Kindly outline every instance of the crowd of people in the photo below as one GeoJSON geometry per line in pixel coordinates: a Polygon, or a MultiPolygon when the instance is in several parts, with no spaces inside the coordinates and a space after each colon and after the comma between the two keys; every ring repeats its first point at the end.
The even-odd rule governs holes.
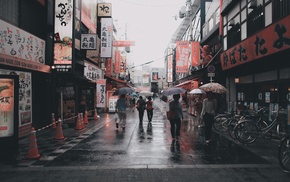
{"type": "MultiPolygon", "coordinates": [[[[196,120],[198,124],[198,127],[204,127],[204,135],[206,143],[207,144],[211,142],[211,136],[212,128],[217,109],[217,100],[213,96],[213,92],[207,92],[206,95],[196,95],[188,99],[186,94],[186,96],[180,94],[176,94],[171,97],[173,98],[169,100],[168,97],[162,97],[159,99],[169,104],[167,107],[167,112],[173,113],[173,117],[169,118],[170,126],[171,137],[173,142],[178,142],[180,139],[180,135],[181,123],[183,119],[183,103],[187,109],[191,103],[194,107],[196,120]]],[[[145,111],[146,111],[148,120],[148,129],[152,125],[153,111],[154,109],[153,104],[153,100],[151,96],[147,97],[139,96],[137,102],[135,97],[127,98],[125,94],[119,96],[116,105],[116,113],[118,113],[118,118],[116,122],[116,128],[119,129],[119,122],[124,130],[126,126],[126,108],[130,107],[134,113],[136,107],[139,117],[139,126],[143,128],[143,120],[145,111]]]]}

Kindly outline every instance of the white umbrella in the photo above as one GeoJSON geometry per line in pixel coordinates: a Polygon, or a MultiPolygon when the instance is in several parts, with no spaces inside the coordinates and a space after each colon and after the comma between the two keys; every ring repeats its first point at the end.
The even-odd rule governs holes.
{"type": "Polygon", "coordinates": [[[153,95],[152,92],[148,91],[143,91],[139,92],[139,95],[142,96],[149,97],[147,96],[152,96],[153,95]]]}
{"type": "Polygon", "coordinates": [[[191,94],[206,94],[206,92],[201,89],[197,88],[196,88],[192,90],[188,93],[191,94]]]}
{"type": "Polygon", "coordinates": [[[185,93],[187,91],[185,89],[178,87],[171,87],[173,88],[168,88],[168,89],[163,91],[162,94],[163,95],[167,96],[172,95],[185,93]]]}

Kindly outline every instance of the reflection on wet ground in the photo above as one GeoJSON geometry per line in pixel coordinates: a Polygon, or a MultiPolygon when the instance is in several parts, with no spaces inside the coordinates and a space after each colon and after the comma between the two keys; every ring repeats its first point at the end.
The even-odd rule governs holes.
{"type": "Polygon", "coordinates": [[[219,135],[213,133],[213,141],[209,144],[205,144],[203,136],[203,128],[198,128],[193,117],[186,114],[185,120],[182,121],[181,134],[181,139],[178,141],[172,141],[171,139],[169,122],[163,116],[156,108],[151,126],[147,121],[144,115],[144,122],[140,125],[137,112],[128,114],[127,120],[126,129],[116,129],[114,121],[99,130],[83,140],[75,146],[52,161],[46,164],[46,166],[59,166],[68,165],[72,166],[85,165],[91,166],[102,165],[185,165],[208,164],[268,164],[266,160],[255,154],[246,150],[238,145],[219,135]]]}

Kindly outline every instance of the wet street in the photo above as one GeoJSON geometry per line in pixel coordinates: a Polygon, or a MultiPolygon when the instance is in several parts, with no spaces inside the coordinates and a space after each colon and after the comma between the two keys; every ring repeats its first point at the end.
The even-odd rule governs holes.
{"type": "MultiPolygon", "coordinates": [[[[179,142],[172,142],[170,132],[170,127],[169,123],[165,117],[162,103],[157,99],[154,104],[154,112],[152,126],[148,128],[148,122],[145,110],[143,126],[139,126],[138,111],[128,110],[126,129],[120,128],[116,129],[115,120],[115,114],[101,114],[99,121],[91,121],[85,131],[77,131],[71,128],[64,129],[64,134],[69,136],[63,141],[54,141],[51,139],[46,139],[47,145],[40,145],[47,135],[43,135],[38,141],[39,149],[42,156],[40,160],[23,160],[14,165],[0,164],[0,177],[6,181],[17,181],[23,179],[38,181],[40,177],[43,181],[49,181],[53,179],[57,181],[104,181],[174,181],[178,180],[189,181],[281,181],[290,178],[289,174],[284,173],[279,166],[277,159],[273,159],[253,151],[237,142],[231,140],[225,135],[220,135],[214,133],[212,143],[206,145],[203,136],[203,128],[198,128],[194,117],[184,112],[185,117],[182,123],[181,134],[181,138],[179,142]],[[189,172],[183,176],[172,176],[172,179],[167,176],[173,174],[172,169],[179,171],[185,171],[189,172]],[[49,171],[58,171],[53,173],[54,178],[49,171]],[[138,175],[137,171],[144,174],[138,175]],[[68,131],[74,134],[68,135],[68,131]],[[160,171],[156,175],[154,171],[160,171]],[[206,174],[212,175],[212,179],[206,174]],[[122,175],[121,179],[116,176],[122,175]],[[36,170],[38,175],[34,176],[36,170]],[[78,174],[82,170],[82,175],[78,174]],[[74,175],[74,180],[70,179],[74,175]],[[203,172],[210,170],[208,173],[203,172]],[[163,174],[159,174],[162,170],[163,174]],[[20,175],[12,175],[16,173],[20,175]],[[61,171],[65,173],[58,173],[61,171]]],[[[265,150],[261,152],[269,153],[265,150]]]]}

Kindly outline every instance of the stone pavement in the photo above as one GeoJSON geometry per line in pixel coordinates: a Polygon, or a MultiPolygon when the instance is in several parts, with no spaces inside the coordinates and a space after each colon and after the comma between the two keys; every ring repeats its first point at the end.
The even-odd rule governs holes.
{"type": "MultiPolygon", "coordinates": [[[[289,181],[290,175],[282,171],[279,165],[277,157],[278,151],[278,141],[268,141],[259,140],[250,145],[243,145],[233,140],[233,142],[237,143],[250,151],[259,155],[271,163],[269,164],[238,164],[230,165],[226,164],[218,165],[173,165],[175,166],[149,165],[117,166],[86,166],[44,167],[32,164],[40,161],[34,160],[28,160],[24,158],[28,148],[29,138],[19,141],[19,160],[13,163],[9,162],[0,163],[0,176],[1,182],[22,181],[73,181],[232,181],[236,182],[241,181],[289,181]]],[[[43,156],[42,160],[52,160],[66,151],[105,125],[113,119],[114,115],[103,113],[98,121],[90,121],[83,130],[76,130],[73,128],[64,128],[63,131],[66,140],[60,141],[53,140],[54,134],[50,128],[36,133],[39,153],[43,156]],[[52,153],[56,155],[47,155],[52,153]]],[[[224,133],[221,137],[228,137],[224,133]]],[[[163,106],[159,104],[160,108],[163,106]]]]}

